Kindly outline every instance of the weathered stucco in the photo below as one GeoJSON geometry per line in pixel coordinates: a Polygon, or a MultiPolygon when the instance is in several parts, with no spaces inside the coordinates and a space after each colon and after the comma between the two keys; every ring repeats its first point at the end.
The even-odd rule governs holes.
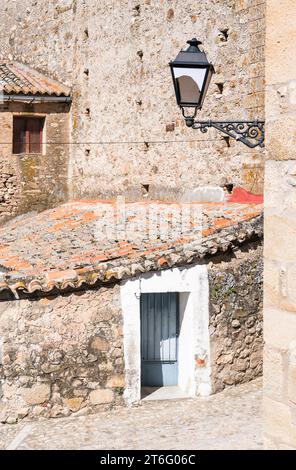
{"type": "Polygon", "coordinates": [[[212,387],[214,392],[220,391],[228,385],[234,385],[252,380],[262,374],[263,346],[262,330],[263,316],[263,284],[262,273],[263,269],[262,252],[262,243],[247,244],[242,251],[236,251],[234,255],[223,255],[209,265],[210,303],[210,330],[211,352],[211,371],[212,387]]]}
{"type": "Polygon", "coordinates": [[[296,449],[296,299],[295,295],[296,281],[295,265],[296,261],[295,237],[296,233],[296,195],[296,159],[295,155],[296,133],[296,64],[295,60],[296,20],[296,3],[292,0],[267,0],[266,63],[266,123],[267,137],[266,148],[267,152],[265,194],[264,300],[264,327],[265,347],[264,370],[264,415],[265,447],[271,449],[296,449]]]}
{"type": "Polygon", "coordinates": [[[264,118],[264,22],[265,0],[216,0],[195,3],[184,0],[113,0],[108,2],[67,0],[49,1],[18,0],[13,2],[3,1],[0,6],[0,14],[5,27],[0,32],[1,56],[21,61],[73,87],[73,104],[71,117],[70,160],[68,167],[69,197],[108,197],[123,193],[132,199],[144,196],[171,200],[182,196],[184,192],[198,186],[231,183],[245,187],[255,193],[261,193],[263,176],[262,149],[251,150],[231,139],[226,141],[215,129],[206,134],[186,128],[175,100],[168,63],[193,35],[202,39],[209,58],[215,65],[216,71],[200,119],[243,119],[264,118]]]}
{"type": "Polygon", "coordinates": [[[200,265],[196,264],[188,267],[170,269],[152,273],[147,273],[139,277],[133,278],[122,283],[121,294],[124,323],[124,339],[126,388],[124,394],[125,399],[128,404],[136,402],[141,398],[141,340],[140,297],[142,293],[171,292],[179,292],[179,328],[178,351],[178,385],[188,396],[195,397],[196,395],[207,396],[211,393],[211,381],[209,327],[209,301],[207,264],[200,265]]]}
{"type": "Polygon", "coordinates": [[[32,416],[59,417],[81,410],[87,411],[103,408],[122,401],[124,382],[122,323],[118,286],[109,287],[60,295],[53,297],[4,301],[0,302],[0,318],[1,358],[0,373],[2,386],[0,402],[1,420],[11,423],[27,415],[32,416]]]}

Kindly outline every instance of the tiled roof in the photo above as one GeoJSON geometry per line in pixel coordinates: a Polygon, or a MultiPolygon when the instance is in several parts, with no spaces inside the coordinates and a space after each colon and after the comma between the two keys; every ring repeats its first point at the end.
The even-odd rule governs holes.
{"type": "Polygon", "coordinates": [[[60,96],[69,97],[71,92],[70,88],[50,78],[23,64],[13,61],[11,62],[0,62],[0,91],[6,94],[38,95],[60,96]]]}
{"type": "Polygon", "coordinates": [[[140,273],[194,262],[213,254],[231,249],[247,240],[262,236],[262,205],[256,204],[216,203],[206,204],[176,204],[149,202],[126,203],[125,206],[114,201],[77,201],[68,203],[36,215],[21,217],[10,222],[0,229],[0,291],[9,289],[17,296],[18,289],[28,293],[40,290],[47,292],[53,289],[78,288],[84,283],[90,285],[95,283],[126,278],[140,273]],[[184,227],[181,232],[181,221],[184,227]]]}

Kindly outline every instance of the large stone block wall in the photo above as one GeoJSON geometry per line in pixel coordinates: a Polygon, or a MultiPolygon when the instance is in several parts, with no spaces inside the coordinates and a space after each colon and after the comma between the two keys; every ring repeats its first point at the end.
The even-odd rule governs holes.
{"type": "Polygon", "coordinates": [[[265,211],[264,286],[264,328],[265,346],[264,369],[264,417],[265,447],[271,449],[296,449],[296,271],[296,156],[295,152],[296,140],[296,61],[294,44],[296,39],[296,3],[292,0],[267,0],[266,61],[266,129],[267,133],[266,150],[265,211]]]}
{"type": "Polygon", "coordinates": [[[231,255],[220,257],[209,265],[210,318],[211,370],[212,391],[217,392],[230,385],[235,385],[252,380],[262,374],[263,348],[263,334],[262,330],[263,316],[263,276],[262,244],[255,243],[247,246],[244,251],[236,251],[235,256],[231,255]]]}
{"type": "Polygon", "coordinates": [[[122,328],[122,317],[119,298],[119,286],[72,293],[54,297],[45,297],[33,300],[25,299],[0,302],[0,320],[1,354],[0,375],[2,386],[0,392],[0,413],[1,421],[11,423],[26,416],[58,417],[77,412],[82,413],[95,409],[103,409],[117,403],[121,403],[124,384],[124,374],[122,328]]]}
{"type": "Polygon", "coordinates": [[[1,106],[0,111],[0,224],[12,217],[23,213],[42,210],[56,205],[67,200],[68,196],[68,173],[69,147],[63,144],[69,141],[69,106],[65,104],[36,104],[11,103],[1,106]],[[45,126],[43,136],[43,154],[14,155],[12,151],[13,131],[13,115],[45,116],[45,126]]]}
{"type": "Polygon", "coordinates": [[[264,118],[264,46],[265,0],[218,0],[195,2],[184,0],[116,0],[100,2],[96,0],[58,0],[54,2],[26,0],[3,0],[0,5],[0,13],[4,27],[0,32],[1,56],[22,61],[61,81],[73,86],[73,97],[69,175],[70,197],[111,197],[117,194],[123,194],[132,199],[142,197],[177,199],[186,191],[198,186],[232,184],[243,186],[255,193],[262,192],[263,170],[263,149],[251,150],[233,140],[226,140],[214,129],[205,134],[187,128],[176,105],[168,63],[185,44],[187,39],[197,35],[203,42],[209,58],[215,65],[216,70],[203,111],[198,115],[202,119],[243,119],[264,118]]]}

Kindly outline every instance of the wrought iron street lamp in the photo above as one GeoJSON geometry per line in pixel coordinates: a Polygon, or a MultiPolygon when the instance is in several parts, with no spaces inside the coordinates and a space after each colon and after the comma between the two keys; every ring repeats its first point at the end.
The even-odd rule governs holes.
{"type": "Polygon", "coordinates": [[[190,45],[185,51],[181,50],[174,61],[170,62],[171,69],[177,103],[181,109],[187,126],[196,129],[200,129],[203,133],[207,132],[209,127],[213,127],[227,135],[243,143],[252,149],[257,146],[264,147],[264,121],[259,120],[253,121],[214,121],[210,120],[206,121],[197,121],[196,118],[197,111],[201,109],[212,77],[215,72],[213,65],[208,61],[205,53],[198,48],[202,43],[195,38],[186,42],[190,45]],[[193,108],[193,112],[189,113],[191,108],[193,108]]]}

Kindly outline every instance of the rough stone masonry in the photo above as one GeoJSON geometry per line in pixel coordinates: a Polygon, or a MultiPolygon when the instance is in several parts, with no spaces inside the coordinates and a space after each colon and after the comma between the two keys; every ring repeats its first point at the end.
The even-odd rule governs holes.
{"type": "Polygon", "coordinates": [[[62,144],[69,140],[69,108],[67,104],[52,103],[42,104],[8,103],[4,108],[0,109],[0,224],[23,213],[39,211],[52,207],[68,199],[68,187],[67,176],[69,156],[69,146],[62,144]],[[41,153],[37,154],[13,154],[12,146],[13,126],[13,116],[43,116],[46,121],[46,130],[44,139],[46,142],[41,153]]]}
{"type": "MultiPolygon", "coordinates": [[[[187,128],[176,104],[168,63],[191,36],[198,36],[204,43],[204,47],[216,70],[203,110],[198,116],[202,119],[264,119],[264,48],[265,2],[261,0],[215,0],[196,3],[183,0],[118,0],[99,2],[95,0],[78,1],[70,0],[46,1],[17,0],[13,2],[1,1],[0,14],[5,27],[0,30],[1,58],[19,60],[73,88],[73,98],[69,139],[65,139],[70,155],[59,146],[50,148],[45,169],[49,175],[54,174],[58,160],[60,198],[93,197],[112,198],[120,193],[133,201],[143,197],[151,199],[177,200],[198,186],[231,184],[244,187],[254,193],[262,193],[263,171],[263,149],[251,150],[234,140],[225,138],[216,130],[210,130],[207,135],[187,128]]],[[[26,175],[16,184],[7,177],[7,195],[11,201],[10,214],[15,214],[15,205],[19,204],[19,190],[27,180],[26,175]]],[[[33,182],[42,200],[45,178],[43,174],[33,182]]],[[[22,212],[30,209],[30,195],[27,191],[28,201],[24,201],[22,212]]],[[[30,166],[44,168],[44,163],[37,158],[30,166]]],[[[52,204],[52,197],[44,198],[43,206],[52,204]]],[[[8,154],[2,157],[8,162],[10,158],[8,154]]]]}
{"type": "MultiPolygon", "coordinates": [[[[216,0],[199,4],[173,0],[155,0],[98,2],[94,0],[49,2],[41,1],[3,2],[0,7],[0,12],[6,27],[0,31],[1,57],[23,62],[72,87],[72,103],[67,151],[58,145],[58,156],[52,148],[44,160],[33,156],[28,169],[40,171],[22,200],[25,213],[33,205],[29,197],[31,189],[43,197],[44,181],[56,173],[62,201],[66,198],[99,197],[106,199],[121,194],[132,200],[146,199],[177,200],[198,186],[235,184],[260,194],[262,186],[262,150],[251,151],[213,131],[203,135],[186,128],[175,102],[168,64],[189,37],[196,36],[202,39],[209,58],[215,65],[216,73],[200,119],[245,119],[264,118],[264,2],[260,0],[216,0]]],[[[37,233],[25,234],[25,245],[18,244],[17,230],[23,219],[11,224],[8,239],[18,256],[5,258],[7,245],[2,247],[1,289],[12,288],[11,295],[1,301],[0,329],[2,338],[1,391],[2,420],[11,423],[26,416],[61,416],[73,413],[83,413],[122,402],[124,383],[124,360],[122,344],[122,317],[118,294],[118,284],[128,268],[133,275],[148,270],[161,269],[202,260],[213,263],[209,268],[210,292],[210,327],[212,347],[213,390],[254,378],[261,370],[260,271],[260,250],[250,246],[249,261],[243,254],[242,245],[261,239],[263,230],[256,228],[258,214],[253,215],[254,224],[243,217],[232,231],[230,216],[222,211],[206,230],[205,246],[179,241],[177,245],[160,243],[156,250],[142,246],[142,252],[129,240],[127,252],[117,259],[118,246],[106,256],[104,245],[98,259],[88,262],[94,255],[92,251],[82,258],[76,253],[90,241],[84,227],[93,218],[92,209],[83,215],[82,234],[86,241],[81,248],[81,237],[74,238],[73,231],[77,224],[69,205],[61,211],[69,210],[59,225],[57,220],[60,209],[43,215],[53,227],[53,232],[39,232],[36,218],[29,219],[37,233]],[[44,241],[46,270],[40,268],[40,246],[36,239],[44,241]],[[74,256],[62,272],[63,252],[74,256]],[[217,258],[225,251],[237,252],[234,257],[217,258]],[[50,293],[44,293],[46,280],[51,280],[50,293]],[[89,287],[101,277],[108,285],[97,282],[95,290],[89,287]],[[252,292],[252,306],[243,297],[252,292]],[[33,242],[28,261],[26,249],[33,242]],[[58,244],[49,246],[53,238],[58,244]],[[134,249],[138,256],[134,264],[134,249]],[[40,295],[33,291],[44,289],[40,295]]],[[[24,171],[15,185],[14,172],[6,171],[5,190],[12,174],[10,208],[12,216],[19,205],[19,188],[27,185],[24,171]]],[[[47,185],[51,191],[42,208],[55,204],[54,186],[47,185]]],[[[2,153],[5,166],[10,158],[2,153]]]]}
{"type": "MultiPolygon", "coordinates": [[[[193,367],[197,381],[205,366],[211,369],[210,388],[214,393],[228,386],[245,382],[260,375],[262,370],[262,255],[261,251],[262,233],[262,209],[260,205],[214,204],[205,209],[203,237],[201,239],[199,220],[190,226],[190,236],[175,234],[167,244],[157,238],[152,242],[146,239],[141,226],[137,238],[123,244],[109,239],[99,241],[93,235],[98,219],[102,222],[102,214],[98,209],[99,204],[77,202],[8,223],[0,230],[5,247],[0,249],[0,321],[1,353],[0,376],[2,389],[0,396],[1,421],[12,423],[26,416],[58,417],[76,413],[86,413],[123,403],[123,393],[126,386],[125,353],[123,337],[123,306],[120,295],[120,284],[122,280],[179,266],[185,268],[195,263],[204,265],[207,272],[209,296],[205,304],[209,317],[206,333],[211,353],[204,358],[187,355],[193,367]]],[[[127,214],[134,210],[135,203],[127,205],[127,214]]],[[[111,213],[107,211],[104,216],[106,225],[111,213]]],[[[126,219],[135,224],[135,215],[126,219]]],[[[198,304],[194,317],[201,314],[198,304]]],[[[173,211],[177,212],[177,204],[172,204],[173,211]]],[[[159,208],[164,212],[164,205],[160,203],[159,208]]]]}
{"type": "MultiPolygon", "coordinates": [[[[109,286],[61,294],[40,296],[0,302],[0,329],[2,337],[0,375],[2,386],[0,397],[1,422],[13,423],[27,416],[60,417],[74,413],[83,414],[108,408],[115,405],[123,404],[123,395],[125,383],[122,318],[118,283],[109,286]]],[[[211,356],[211,380],[213,393],[221,390],[228,386],[246,382],[262,374],[262,275],[261,246],[246,246],[246,253],[240,252],[230,261],[225,258],[212,260],[209,267],[210,297],[210,321],[209,325],[211,356]]]]}
{"type": "Polygon", "coordinates": [[[255,243],[247,246],[244,250],[237,252],[235,256],[225,255],[211,262],[209,266],[210,301],[210,320],[209,325],[211,344],[212,387],[214,392],[220,391],[228,385],[234,385],[251,380],[262,374],[263,324],[263,318],[262,314],[263,306],[262,277],[263,265],[261,244],[255,243]]]}
{"type": "Polygon", "coordinates": [[[10,423],[28,415],[49,417],[66,416],[79,410],[101,409],[116,404],[121,404],[124,384],[124,365],[122,343],[122,320],[119,299],[119,286],[94,290],[81,291],[66,294],[1,303],[1,331],[3,355],[1,361],[0,371],[2,386],[0,402],[1,410],[1,420],[10,423]]]}

